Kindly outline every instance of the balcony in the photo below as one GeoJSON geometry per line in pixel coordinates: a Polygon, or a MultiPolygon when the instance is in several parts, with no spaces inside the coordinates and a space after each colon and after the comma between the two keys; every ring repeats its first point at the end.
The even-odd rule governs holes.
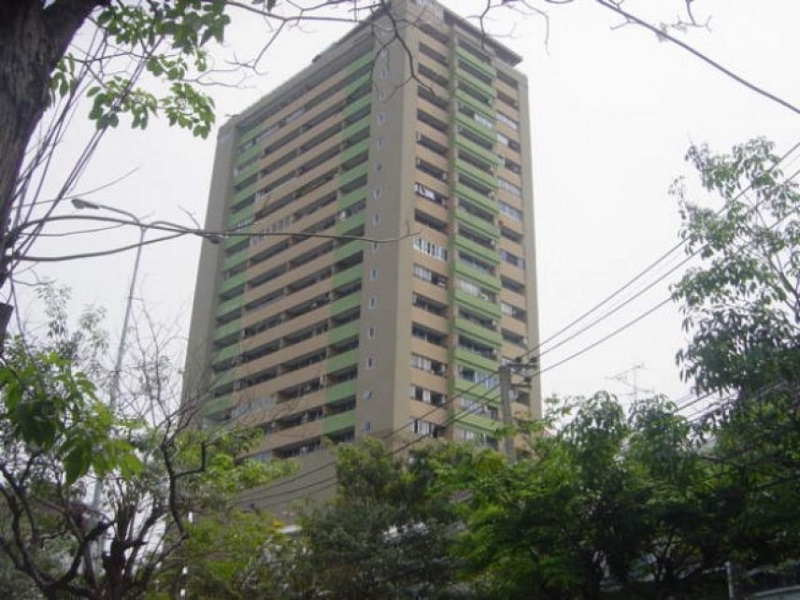
{"type": "Polygon", "coordinates": [[[494,302],[485,300],[458,289],[454,290],[454,297],[455,301],[477,312],[482,316],[499,320],[501,316],[501,310],[498,304],[494,302]]]}
{"type": "Polygon", "coordinates": [[[326,435],[349,428],[353,428],[355,423],[355,410],[348,411],[331,416],[324,417],[322,422],[323,428],[323,434],[326,435]]]}
{"type": "Polygon", "coordinates": [[[357,389],[357,379],[354,378],[331,386],[326,389],[325,402],[327,404],[331,404],[342,400],[349,397],[355,396],[357,389]]]}

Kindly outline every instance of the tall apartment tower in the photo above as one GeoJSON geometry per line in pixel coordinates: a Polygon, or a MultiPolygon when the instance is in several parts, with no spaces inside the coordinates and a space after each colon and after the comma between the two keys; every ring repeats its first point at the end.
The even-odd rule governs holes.
{"type": "MultiPolygon", "coordinates": [[[[488,443],[502,421],[498,373],[499,366],[529,352],[538,342],[530,138],[526,77],[514,69],[521,58],[463,19],[430,0],[392,1],[392,17],[377,12],[316,58],[311,65],[220,129],[205,228],[230,232],[219,246],[203,245],[191,325],[187,379],[191,389],[201,389],[199,412],[208,422],[256,425],[265,433],[253,456],[269,459],[303,456],[304,471],[291,479],[304,495],[325,490],[332,474],[328,444],[374,436],[397,442],[420,436],[488,443]]],[[[526,389],[515,389],[513,411],[519,415],[539,415],[541,398],[536,377],[526,389]]],[[[264,503],[292,497],[290,486],[280,493],[264,492],[264,503]]]]}

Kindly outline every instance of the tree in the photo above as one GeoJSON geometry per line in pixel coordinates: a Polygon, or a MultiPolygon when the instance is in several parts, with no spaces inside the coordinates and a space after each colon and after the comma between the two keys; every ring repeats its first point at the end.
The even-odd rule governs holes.
{"type": "MultiPolygon", "coordinates": [[[[120,599],[142,597],[159,566],[186,542],[189,532],[186,526],[188,514],[221,509],[240,490],[266,483],[288,469],[289,464],[269,465],[239,458],[254,439],[249,431],[202,431],[189,425],[192,416],[179,408],[168,413],[155,427],[139,415],[112,414],[97,398],[95,385],[80,368],[93,369],[92,362],[103,349],[103,335],[94,330],[99,322],[92,314],[80,320],[83,328],[73,335],[68,331],[60,303],[48,311],[52,318],[46,340],[15,337],[0,368],[0,494],[5,522],[0,531],[0,552],[48,598],[71,597],[120,599]],[[100,479],[103,494],[97,504],[87,498],[100,479]]],[[[151,400],[166,405],[160,397],[151,400]]],[[[146,365],[141,372],[150,373],[146,365]]]]}
{"type": "Polygon", "coordinates": [[[673,290],[674,299],[682,304],[684,326],[692,335],[689,345],[677,355],[685,376],[693,380],[699,391],[733,392],[752,398],[777,387],[793,387],[800,375],[800,194],[793,178],[784,178],[780,168],[780,160],[773,152],[773,144],[762,138],[734,147],[730,155],[716,156],[706,147],[692,147],[686,157],[699,172],[703,186],[723,199],[723,206],[717,210],[690,202],[683,187],[676,187],[683,221],[681,235],[689,254],[698,254],[704,261],[703,265],[689,269],[673,290]]]}
{"type": "Polygon", "coordinates": [[[380,441],[367,439],[362,445],[345,445],[337,447],[337,493],[335,499],[301,518],[302,533],[300,542],[305,551],[297,559],[309,575],[305,583],[309,588],[296,590],[296,597],[357,598],[450,598],[456,569],[447,551],[454,534],[455,515],[445,488],[437,484],[436,467],[438,460],[436,450],[426,449],[413,453],[408,457],[398,457],[380,441]]]}
{"type": "Polygon", "coordinates": [[[181,595],[180,589],[186,598],[244,599],[248,598],[275,599],[286,598],[284,579],[290,575],[281,568],[290,564],[287,556],[294,548],[291,538],[281,533],[281,524],[263,513],[228,507],[219,513],[197,515],[187,526],[188,537],[183,545],[164,562],[146,595],[147,600],[171,599],[181,595]]]}
{"type": "Polygon", "coordinates": [[[727,396],[705,417],[713,445],[712,456],[727,465],[727,476],[741,499],[742,511],[732,529],[734,557],[744,565],[754,566],[796,559],[798,515],[794,501],[800,488],[797,474],[800,467],[800,262],[800,191],[792,176],[784,177],[780,167],[784,160],[775,155],[773,144],[760,138],[734,147],[729,155],[715,155],[706,147],[691,147],[687,157],[698,171],[704,188],[723,201],[717,210],[690,201],[684,187],[677,187],[684,222],[681,233],[689,253],[700,255],[704,263],[687,271],[672,292],[684,311],[684,326],[691,336],[688,346],[677,355],[686,377],[693,380],[698,390],[727,396]]]}
{"type": "Polygon", "coordinates": [[[472,468],[464,477],[474,479],[465,530],[455,548],[467,560],[466,574],[489,598],[571,598],[702,597],[708,586],[720,585],[706,574],[719,568],[727,557],[725,531],[731,515],[718,490],[724,481],[713,476],[716,466],[702,459],[690,425],[674,413],[674,405],[657,398],[635,405],[627,417],[614,398],[602,392],[549,415],[547,430],[553,431],[558,420],[569,416],[567,424],[555,433],[532,439],[532,456],[513,465],[494,463],[490,470],[472,468]]]}

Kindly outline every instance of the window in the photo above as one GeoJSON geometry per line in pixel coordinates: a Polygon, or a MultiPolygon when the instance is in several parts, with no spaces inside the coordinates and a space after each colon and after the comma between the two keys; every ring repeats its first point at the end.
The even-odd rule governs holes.
{"type": "Polygon", "coordinates": [[[506,180],[502,178],[498,178],[498,183],[500,188],[513,195],[519,197],[521,196],[521,189],[517,186],[506,180]]]}
{"type": "Polygon", "coordinates": [[[498,208],[499,212],[505,215],[518,222],[522,222],[523,218],[523,215],[521,211],[501,201],[498,204],[498,208]]]}
{"type": "Polygon", "coordinates": [[[410,398],[422,402],[436,406],[444,406],[446,399],[444,394],[414,385],[410,385],[410,398]]]}
{"type": "Polygon", "coordinates": [[[369,298],[368,305],[369,309],[374,309],[377,307],[378,301],[376,296],[372,296],[369,298]]]}
{"type": "Polygon", "coordinates": [[[432,59],[436,62],[444,66],[447,66],[447,58],[443,55],[424,43],[419,43],[419,52],[423,55],[432,59]]]}
{"type": "Polygon", "coordinates": [[[501,157],[502,161],[504,167],[515,174],[520,175],[521,173],[521,166],[517,163],[505,157],[501,157]]]}
{"type": "Polygon", "coordinates": [[[428,241],[420,237],[415,237],[413,244],[415,249],[427,255],[442,261],[447,261],[447,249],[443,247],[428,241]]]}
{"type": "Polygon", "coordinates": [[[420,265],[415,264],[413,268],[413,276],[433,284],[439,287],[446,288],[447,286],[447,277],[434,272],[420,265]]]}
{"type": "Polygon", "coordinates": [[[372,357],[368,357],[365,361],[365,365],[367,369],[372,370],[375,366],[375,359],[372,357]]]}
{"type": "Polygon", "coordinates": [[[420,435],[429,435],[433,437],[438,437],[440,428],[433,423],[420,419],[412,419],[412,428],[414,433],[420,435]]]}
{"type": "Polygon", "coordinates": [[[438,316],[444,316],[446,312],[446,307],[445,305],[435,301],[416,293],[412,293],[412,305],[425,311],[438,316]]]}
{"type": "Polygon", "coordinates": [[[416,167],[421,171],[440,181],[447,182],[447,172],[444,170],[422,159],[416,158],[416,167]]]}
{"type": "Polygon", "coordinates": [[[379,112],[377,116],[377,125],[381,125],[385,124],[386,120],[386,116],[385,112],[379,112]]]}
{"type": "Polygon", "coordinates": [[[417,143],[435,153],[441,156],[446,156],[447,152],[447,148],[445,145],[438,142],[422,134],[418,133],[417,136],[417,143]]]}
{"type": "Polygon", "coordinates": [[[508,106],[514,109],[518,109],[518,103],[516,99],[502,92],[498,92],[497,96],[498,100],[502,102],[508,106]]]}
{"type": "Polygon", "coordinates": [[[377,278],[378,273],[378,269],[374,267],[370,269],[369,274],[369,279],[373,281],[375,281],[377,278]]]}
{"type": "Polygon", "coordinates": [[[500,303],[501,311],[503,315],[509,316],[518,320],[525,321],[526,317],[526,311],[515,306],[506,303],[501,301],[500,303]]]}
{"type": "Polygon", "coordinates": [[[499,385],[499,380],[496,374],[464,365],[458,365],[456,373],[458,377],[476,385],[481,386],[485,389],[490,390],[496,389],[499,385]]]}
{"type": "Polygon", "coordinates": [[[510,128],[514,130],[518,130],[518,123],[513,119],[501,112],[498,112],[496,116],[497,116],[497,120],[510,128]]]}
{"type": "Polygon", "coordinates": [[[414,190],[416,194],[440,206],[446,207],[447,197],[437,192],[418,182],[414,182],[414,190]]]}
{"type": "Polygon", "coordinates": [[[525,260],[505,250],[501,249],[499,253],[501,260],[518,268],[523,269],[525,268],[525,260]]]}
{"type": "Polygon", "coordinates": [[[412,367],[440,376],[445,376],[446,368],[444,364],[440,362],[418,354],[411,354],[411,361],[412,367]]]}
{"type": "Polygon", "coordinates": [[[421,326],[415,323],[412,323],[412,337],[440,347],[445,345],[445,335],[421,326]]]}
{"type": "Polygon", "coordinates": [[[527,348],[527,339],[526,337],[504,329],[502,331],[502,337],[504,341],[522,348],[527,348]]]}
{"type": "Polygon", "coordinates": [[[501,284],[503,288],[511,291],[518,294],[523,295],[525,294],[525,287],[522,283],[509,279],[505,277],[501,277],[501,284]]]}
{"type": "Polygon", "coordinates": [[[507,137],[499,132],[497,134],[497,142],[517,152],[519,152],[521,148],[518,142],[507,137]]]}

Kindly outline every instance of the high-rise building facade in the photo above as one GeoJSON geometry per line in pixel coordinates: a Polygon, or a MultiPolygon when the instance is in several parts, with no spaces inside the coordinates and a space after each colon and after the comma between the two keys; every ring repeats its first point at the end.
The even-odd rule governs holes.
{"type": "MultiPolygon", "coordinates": [[[[220,128],[206,223],[207,230],[231,232],[222,244],[203,247],[191,325],[187,379],[189,389],[202,389],[200,413],[209,422],[257,425],[265,434],[253,456],[266,459],[302,456],[311,472],[306,489],[325,479],[325,446],[370,435],[395,440],[424,435],[453,440],[488,441],[500,422],[499,365],[529,352],[538,343],[530,137],[526,78],[514,68],[520,58],[461,18],[430,0],[392,1],[391,16],[378,12],[320,55],[306,69],[220,128]]],[[[515,390],[513,410],[520,415],[539,414],[541,399],[537,380],[527,389],[515,390]]]]}

